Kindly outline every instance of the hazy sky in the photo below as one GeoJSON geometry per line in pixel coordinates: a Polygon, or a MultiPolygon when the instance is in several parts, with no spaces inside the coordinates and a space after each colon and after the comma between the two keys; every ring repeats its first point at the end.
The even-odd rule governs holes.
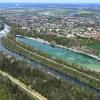
{"type": "Polygon", "coordinates": [[[20,2],[18,3],[22,2],[26,2],[39,3],[100,3],[100,0],[0,0],[0,2],[15,2],[17,3],[20,2]]]}

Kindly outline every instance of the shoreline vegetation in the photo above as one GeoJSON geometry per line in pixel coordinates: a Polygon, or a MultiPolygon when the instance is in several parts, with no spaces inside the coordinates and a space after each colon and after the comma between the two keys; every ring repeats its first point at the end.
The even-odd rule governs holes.
{"type": "Polygon", "coordinates": [[[3,37],[2,40],[2,44],[8,49],[19,54],[29,58],[29,59],[34,60],[45,65],[49,65],[47,66],[61,72],[62,73],[68,74],[69,75],[85,83],[90,85],[91,86],[96,87],[94,88],[100,89],[100,80],[98,79],[100,76],[100,74],[95,72],[87,71],[81,71],[81,69],[79,70],[78,71],[76,67],[76,70],[74,67],[70,67],[67,65],[68,66],[59,63],[55,61],[49,60],[47,60],[49,59],[42,56],[41,58],[40,53],[39,55],[36,51],[34,52],[30,51],[30,50],[27,45],[27,48],[24,47],[26,46],[16,41],[15,40],[8,37],[3,37]],[[90,75],[87,74],[91,73],[90,74],[90,75]],[[93,77],[92,75],[93,73],[93,77]]]}
{"type": "MultiPolygon", "coordinates": [[[[34,89],[46,97],[47,97],[48,100],[73,100],[74,97],[74,100],[84,100],[82,99],[91,100],[89,99],[94,100],[99,100],[100,98],[100,97],[99,93],[88,92],[88,87],[87,89],[78,87],[79,86],[75,85],[69,81],[64,81],[60,79],[58,79],[50,74],[48,74],[42,70],[37,68],[33,65],[32,66],[28,64],[25,63],[25,62],[18,60],[17,61],[14,57],[10,57],[6,55],[0,53],[0,61],[1,59],[0,65],[0,69],[3,71],[8,73],[14,77],[15,77],[21,81],[22,82],[29,86],[30,89],[34,89]],[[32,67],[33,66],[35,67],[32,67]]],[[[30,100],[32,99],[23,98],[21,100],[30,100]]],[[[14,90],[15,91],[17,92],[15,87],[14,90]]],[[[16,100],[16,99],[12,99],[15,100],[16,100]]],[[[6,83],[8,83],[7,81],[6,83]]],[[[19,100],[21,99],[18,99],[19,100]]]]}

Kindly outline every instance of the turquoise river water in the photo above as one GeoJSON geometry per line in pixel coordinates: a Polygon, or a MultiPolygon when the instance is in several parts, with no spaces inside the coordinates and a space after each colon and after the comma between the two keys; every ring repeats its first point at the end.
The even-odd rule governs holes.
{"type": "Polygon", "coordinates": [[[31,39],[23,37],[18,37],[17,35],[16,39],[21,42],[26,44],[34,48],[39,50],[40,51],[48,54],[52,56],[67,62],[70,64],[77,64],[81,67],[82,66],[92,70],[99,71],[100,71],[100,61],[94,58],[84,54],[75,52],[68,49],[64,49],[59,47],[52,47],[51,45],[47,44],[45,44],[36,40],[31,39]]]}

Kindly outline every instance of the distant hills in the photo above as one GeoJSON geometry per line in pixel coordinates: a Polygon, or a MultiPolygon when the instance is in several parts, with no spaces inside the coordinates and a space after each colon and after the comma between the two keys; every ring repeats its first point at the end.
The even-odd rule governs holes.
{"type": "Polygon", "coordinates": [[[93,7],[100,7],[100,3],[98,4],[62,4],[64,3],[60,4],[56,3],[55,4],[51,3],[44,3],[46,4],[40,3],[0,3],[0,7],[1,9],[4,8],[2,9],[6,8],[4,9],[9,8],[71,8],[84,7],[90,7],[88,8],[93,7]]]}

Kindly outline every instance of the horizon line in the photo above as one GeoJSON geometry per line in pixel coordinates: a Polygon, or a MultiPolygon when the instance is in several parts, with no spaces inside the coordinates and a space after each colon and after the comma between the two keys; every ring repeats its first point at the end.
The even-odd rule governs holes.
{"type": "Polygon", "coordinates": [[[66,3],[62,3],[58,2],[59,3],[54,2],[56,3],[48,2],[0,2],[1,3],[14,3],[12,4],[18,3],[19,4],[26,3],[30,4],[28,3],[37,4],[100,4],[100,2],[75,2],[71,3],[71,2],[66,3]]]}

